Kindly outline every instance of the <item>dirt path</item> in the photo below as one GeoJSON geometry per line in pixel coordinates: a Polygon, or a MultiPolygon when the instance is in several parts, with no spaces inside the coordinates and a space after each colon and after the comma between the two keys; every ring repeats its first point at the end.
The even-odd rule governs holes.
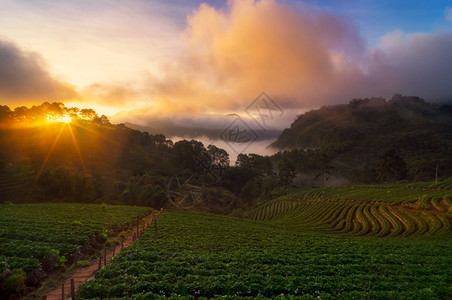
{"type": "MultiPolygon", "coordinates": [[[[74,279],[74,284],[75,290],[84,282],[93,277],[99,268],[99,260],[93,260],[89,265],[80,269],[64,282],[64,296],[70,299],[71,291],[71,279],[74,279]]],[[[60,287],[48,293],[46,297],[47,300],[61,300],[63,289],[61,285],[60,287]]],[[[153,212],[139,228],[140,232],[150,224],[153,220],[155,216],[159,215],[162,210],[153,212]]],[[[127,247],[132,244],[134,240],[134,236],[137,232],[136,227],[126,238],[123,242],[123,247],[127,247]]],[[[113,256],[113,253],[117,254],[122,250],[122,246],[115,246],[114,251],[107,253],[107,264],[113,256]]],[[[104,259],[102,256],[102,267],[104,267],[104,259]]]]}

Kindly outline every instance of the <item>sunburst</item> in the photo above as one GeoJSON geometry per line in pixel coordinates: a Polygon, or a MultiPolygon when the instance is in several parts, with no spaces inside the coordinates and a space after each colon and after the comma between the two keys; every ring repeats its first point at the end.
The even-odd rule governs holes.
{"type": "Polygon", "coordinates": [[[47,115],[46,117],[46,121],[52,123],[65,123],[67,124],[72,122],[72,118],[70,116],[66,115],[57,115],[59,116],[51,115],[47,115]]]}

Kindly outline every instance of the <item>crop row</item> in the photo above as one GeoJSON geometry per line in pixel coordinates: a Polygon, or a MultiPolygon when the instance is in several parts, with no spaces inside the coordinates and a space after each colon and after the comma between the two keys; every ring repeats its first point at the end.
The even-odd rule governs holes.
{"type": "Polygon", "coordinates": [[[148,208],[140,207],[91,204],[56,203],[47,203],[43,204],[14,204],[0,205],[0,274],[6,270],[23,269],[27,274],[37,269],[41,269],[46,272],[52,270],[56,264],[62,264],[75,256],[79,256],[91,251],[107,238],[109,234],[117,232],[147,213],[148,208]]]}
{"type": "MultiPolygon", "coordinates": [[[[290,203],[286,200],[277,200],[265,204],[252,212],[249,217],[254,220],[272,221],[272,223],[296,225],[306,228],[321,229],[337,232],[349,233],[355,235],[372,235],[377,237],[394,236],[404,237],[409,236],[432,235],[451,232],[451,225],[447,214],[439,212],[435,214],[428,210],[417,210],[396,205],[389,205],[385,203],[374,203],[350,200],[342,201],[315,199],[307,199],[290,203]]],[[[441,204],[441,211],[447,211],[441,204]]],[[[437,203],[444,203],[441,198],[437,203]]]]}
{"type": "MultiPolygon", "coordinates": [[[[203,298],[246,299],[290,299],[294,297],[305,299],[367,299],[371,298],[392,299],[434,299],[447,298],[452,291],[450,287],[450,272],[452,243],[450,239],[393,239],[359,238],[351,239],[333,234],[324,234],[317,232],[291,230],[290,224],[275,226],[269,223],[205,214],[165,210],[158,218],[158,233],[147,229],[139,240],[116,256],[113,262],[100,271],[97,278],[86,282],[78,288],[78,295],[81,299],[104,298],[127,299],[198,299],[203,298]]],[[[338,209],[336,213],[347,217],[356,214],[338,209]]],[[[297,216],[298,208],[286,212],[297,216]]],[[[335,218],[325,215],[326,220],[335,218]]]]}
{"type": "Polygon", "coordinates": [[[421,201],[424,199],[443,199],[443,201],[452,201],[452,189],[427,188],[423,188],[422,182],[418,184],[393,184],[371,185],[345,186],[329,187],[310,189],[297,189],[282,198],[289,201],[294,201],[302,199],[325,199],[344,200],[351,199],[363,201],[373,201],[391,203],[408,203],[417,201],[421,201]]]}

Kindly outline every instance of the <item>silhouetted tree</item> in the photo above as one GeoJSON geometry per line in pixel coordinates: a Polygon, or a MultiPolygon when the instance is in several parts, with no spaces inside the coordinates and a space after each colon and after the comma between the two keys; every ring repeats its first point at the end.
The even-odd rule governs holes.
{"type": "Polygon", "coordinates": [[[285,188],[289,187],[293,182],[295,178],[297,173],[296,172],[295,167],[291,161],[284,155],[283,155],[281,159],[278,163],[278,170],[277,181],[278,185],[285,188]]]}
{"type": "Polygon", "coordinates": [[[328,156],[324,153],[318,153],[316,156],[316,168],[318,173],[316,174],[316,178],[321,178],[321,184],[322,188],[324,186],[325,176],[326,174],[330,174],[331,170],[335,169],[334,168],[331,164],[331,162],[328,156]]]}
{"type": "Polygon", "coordinates": [[[381,181],[386,182],[394,182],[406,178],[407,169],[406,166],[406,162],[398,155],[394,149],[392,149],[387,151],[382,155],[379,158],[376,169],[378,177],[381,181]]]}

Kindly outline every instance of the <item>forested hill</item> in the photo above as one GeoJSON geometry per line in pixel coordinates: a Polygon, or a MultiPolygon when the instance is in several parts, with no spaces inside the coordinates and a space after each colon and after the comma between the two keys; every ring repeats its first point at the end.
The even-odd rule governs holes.
{"type": "Polygon", "coordinates": [[[322,149],[333,156],[339,155],[343,157],[356,158],[364,158],[374,153],[378,154],[390,149],[394,149],[405,157],[431,157],[438,158],[447,157],[452,152],[452,105],[436,105],[428,103],[417,97],[408,97],[395,94],[389,102],[382,98],[362,99],[356,99],[345,105],[325,106],[317,110],[313,110],[299,116],[292,124],[290,128],[285,129],[277,140],[272,146],[281,149],[322,149]]]}

